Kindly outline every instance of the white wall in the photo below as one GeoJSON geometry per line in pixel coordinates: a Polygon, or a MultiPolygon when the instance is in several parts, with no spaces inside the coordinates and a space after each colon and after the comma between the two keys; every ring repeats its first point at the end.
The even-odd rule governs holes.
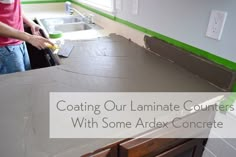
{"type": "Polygon", "coordinates": [[[122,10],[117,13],[118,17],[139,25],[150,29],[167,36],[196,47],[202,49],[229,60],[236,62],[236,41],[234,38],[236,35],[236,0],[139,0],[139,15],[132,15],[132,0],[122,0],[122,10]],[[227,11],[228,15],[222,37],[220,41],[208,38],[205,36],[208,24],[210,14],[212,9],[227,11]]]}

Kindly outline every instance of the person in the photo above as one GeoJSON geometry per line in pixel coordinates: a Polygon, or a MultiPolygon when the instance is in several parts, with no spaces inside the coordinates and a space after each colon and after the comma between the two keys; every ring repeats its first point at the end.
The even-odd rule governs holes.
{"type": "Polygon", "coordinates": [[[43,49],[46,48],[48,44],[53,45],[53,43],[49,40],[40,36],[40,26],[36,24],[31,20],[26,17],[23,12],[21,7],[20,0],[0,0],[0,74],[3,74],[16,72],[25,71],[30,69],[30,63],[28,53],[25,42],[27,42],[39,49],[43,49]],[[25,32],[24,33],[24,29],[23,22],[30,27],[32,32],[32,35],[25,32]]]}

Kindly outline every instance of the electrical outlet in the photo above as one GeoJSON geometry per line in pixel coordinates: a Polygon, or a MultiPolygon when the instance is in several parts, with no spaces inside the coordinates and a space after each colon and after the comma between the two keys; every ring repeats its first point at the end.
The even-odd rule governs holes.
{"type": "Polygon", "coordinates": [[[210,20],[209,22],[207,31],[206,36],[214,39],[220,40],[222,35],[223,31],[227,16],[227,12],[220,11],[214,10],[211,13],[210,20]]]}

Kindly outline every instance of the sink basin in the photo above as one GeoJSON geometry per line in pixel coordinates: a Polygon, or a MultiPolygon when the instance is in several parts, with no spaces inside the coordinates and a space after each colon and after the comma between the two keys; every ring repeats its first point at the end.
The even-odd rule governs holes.
{"type": "Polygon", "coordinates": [[[42,22],[42,23],[47,25],[54,24],[54,25],[59,24],[74,23],[80,22],[82,21],[80,17],[74,16],[67,16],[69,17],[65,17],[49,18],[39,20],[42,22]]]}
{"type": "Polygon", "coordinates": [[[79,24],[83,21],[82,20],[80,17],[76,16],[67,16],[65,17],[47,18],[41,19],[37,19],[37,20],[40,25],[44,27],[44,28],[48,33],[53,32],[59,30],[63,32],[70,32],[70,30],[73,31],[84,30],[89,28],[85,26],[82,25],[84,24],[79,24]],[[68,29],[63,28],[65,27],[68,27],[68,29]],[[78,23],[78,27],[77,25],[78,23]]]}
{"type": "Polygon", "coordinates": [[[103,28],[95,24],[89,24],[83,21],[81,17],[77,16],[64,16],[64,17],[46,18],[36,18],[36,22],[37,21],[40,26],[41,24],[42,29],[45,33],[45,36],[52,38],[54,38],[49,36],[56,33],[65,33],[72,32],[83,31],[93,29],[97,30],[103,28]]]}
{"type": "Polygon", "coordinates": [[[88,24],[81,22],[79,23],[75,23],[65,24],[55,25],[54,27],[55,31],[60,31],[64,33],[69,32],[79,31],[83,30],[87,30],[92,29],[88,24]]]}

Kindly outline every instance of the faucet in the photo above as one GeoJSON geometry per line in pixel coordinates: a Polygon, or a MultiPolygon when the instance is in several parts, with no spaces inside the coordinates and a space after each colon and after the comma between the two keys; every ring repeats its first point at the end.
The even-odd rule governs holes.
{"type": "Polygon", "coordinates": [[[81,16],[82,19],[86,19],[86,16],[76,9],[75,8],[71,8],[71,15],[75,12],[80,16],[81,16]]]}
{"type": "Polygon", "coordinates": [[[93,15],[89,15],[87,16],[83,14],[79,11],[76,9],[72,7],[71,2],[67,2],[69,1],[65,2],[65,11],[66,13],[71,15],[75,12],[81,17],[83,22],[86,22],[92,24],[90,23],[94,23],[93,20],[93,15]]]}

